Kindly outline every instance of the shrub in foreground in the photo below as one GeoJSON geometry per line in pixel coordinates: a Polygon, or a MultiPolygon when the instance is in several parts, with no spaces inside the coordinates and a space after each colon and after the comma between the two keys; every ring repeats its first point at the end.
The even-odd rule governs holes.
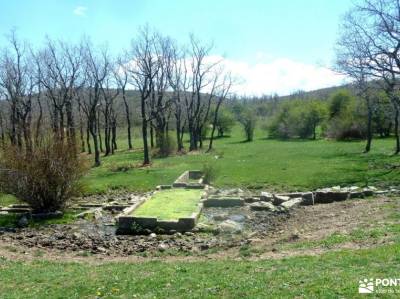
{"type": "Polygon", "coordinates": [[[18,149],[14,146],[7,147],[3,151],[0,158],[0,187],[2,192],[14,195],[22,201],[29,204],[35,212],[51,212],[64,209],[69,200],[80,192],[81,186],[79,182],[86,169],[84,161],[66,143],[46,141],[41,145],[36,147],[29,153],[18,149]]]}

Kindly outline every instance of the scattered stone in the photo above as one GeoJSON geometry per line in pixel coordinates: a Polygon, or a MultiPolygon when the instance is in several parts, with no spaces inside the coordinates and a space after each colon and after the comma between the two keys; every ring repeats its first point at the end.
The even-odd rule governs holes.
{"type": "Polygon", "coordinates": [[[28,218],[27,219],[26,215],[24,215],[18,220],[17,225],[17,226],[23,228],[23,227],[27,227],[29,223],[28,218]]]}
{"type": "Polygon", "coordinates": [[[213,218],[214,221],[223,221],[227,219],[228,219],[228,215],[226,214],[220,214],[218,215],[214,215],[213,218]]]}
{"type": "Polygon", "coordinates": [[[157,237],[158,236],[154,233],[152,233],[148,236],[153,239],[157,237]]]}
{"type": "Polygon", "coordinates": [[[349,192],[335,191],[317,191],[316,193],[315,191],[314,203],[331,203],[335,201],[341,201],[345,200],[349,198],[349,192]]]}
{"type": "Polygon", "coordinates": [[[260,199],[261,201],[265,201],[269,202],[273,200],[273,195],[271,193],[267,192],[261,192],[260,199]]]}
{"type": "Polygon", "coordinates": [[[291,197],[287,196],[275,194],[273,197],[273,204],[275,205],[279,205],[283,203],[284,202],[288,201],[290,198],[291,197]]]}
{"type": "Polygon", "coordinates": [[[297,198],[302,197],[303,193],[301,192],[293,192],[289,193],[282,193],[278,195],[282,196],[286,196],[290,198],[297,198]]]}
{"type": "Polygon", "coordinates": [[[160,243],[158,246],[158,250],[162,252],[166,250],[167,248],[168,250],[168,245],[164,244],[165,243],[160,243]]]}
{"type": "Polygon", "coordinates": [[[237,233],[242,231],[241,225],[231,220],[227,220],[218,225],[218,227],[222,232],[233,233],[237,233]]]}
{"type": "Polygon", "coordinates": [[[275,207],[272,203],[268,202],[267,202],[262,201],[258,202],[250,204],[250,209],[257,211],[275,211],[276,208],[275,207]]]}
{"type": "Polygon", "coordinates": [[[374,191],[376,191],[370,188],[372,187],[367,187],[369,188],[364,188],[363,191],[363,193],[365,197],[373,196],[374,195],[374,191]]]}
{"type": "Polygon", "coordinates": [[[260,198],[256,197],[247,197],[243,200],[247,203],[252,203],[260,201],[260,198]]]}
{"type": "Polygon", "coordinates": [[[302,194],[302,199],[303,199],[301,203],[303,205],[314,205],[314,193],[312,192],[305,192],[303,193],[302,194]]]}
{"type": "Polygon", "coordinates": [[[363,198],[364,196],[364,191],[354,191],[350,192],[349,198],[351,199],[358,198],[363,198]]]}
{"type": "Polygon", "coordinates": [[[300,197],[298,198],[294,198],[282,203],[281,206],[287,209],[289,209],[295,206],[300,204],[302,202],[302,198],[300,197]]]}

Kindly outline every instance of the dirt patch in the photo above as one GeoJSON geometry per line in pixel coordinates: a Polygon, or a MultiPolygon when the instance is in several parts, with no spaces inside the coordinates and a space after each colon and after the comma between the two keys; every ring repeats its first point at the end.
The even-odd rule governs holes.
{"type": "Polygon", "coordinates": [[[92,263],[101,263],[105,261],[141,261],[151,259],[174,260],[192,260],[216,258],[279,258],[297,255],[315,255],[329,251],[347,248],[367,248],[392,241],[384,236],[378,239],[355,242],[344,241],[329,247],[318,246],[299,248],[295,245],[317,242],[325,239],[334,234],[348,234],[357,228],[369,228],[386,224],[390,221],[397,221],[390,216],[400,211],[400,201],[395,198],[380,197],[372,199],[351,200],[311,206],[301,206],[286,213],[256,212],[244,207],[224,209],[220,208],[204,209],[203,222],[214,228],[220,223],[227,220],[237,223],[241,233],[219,233],[215,231],[168,235],[146,236],[115,236],[115,227],[81,220],[71,225],[52,225],[38,229],[28,228],[9,231],[0,231],[0,256],[12,259],[32,260],[37,259],[88,261],[92,263]]]}

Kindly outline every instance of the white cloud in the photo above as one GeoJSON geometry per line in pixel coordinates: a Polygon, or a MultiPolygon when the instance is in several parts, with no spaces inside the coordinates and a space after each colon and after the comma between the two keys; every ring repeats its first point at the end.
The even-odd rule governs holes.
{"type": "Polygon", "coordinates": [[[223,59],[226,70],[231,72],[235,77],[239,78],[240,83],[235,86],[234,91],[239,94],[252,95],[272,94],[276,93],[280,95],[286,95],[299,90],[308,91],[338,85],[343,84],[346,78],[342,75],[338,74],[326,67],[302,63],[285,58],[275,59],[269,62],[259,62],[252,64],[242,61],[228,59],[224,59],[219,56],[210,56],[208,59],[212,61],[223,59]]]}
{"type": "Polygon", "coordinates": [[[87,7],[83,6],[78,6],[73,10],[73,14],[77,15],[78,16],[86,16],[87,7]]]}

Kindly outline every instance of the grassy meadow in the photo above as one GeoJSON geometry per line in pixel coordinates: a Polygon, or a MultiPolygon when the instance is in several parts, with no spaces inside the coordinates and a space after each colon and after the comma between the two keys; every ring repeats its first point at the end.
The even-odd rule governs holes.
{"type": "MultiPolygon", "coordinates": [[[[213,184],[219,187],[237,187],[255,189],[269,189],[283,191],[307,190],[336,185],[379,185],[389,186],[397,183],[400,177],[397,166],[400,162],[400,156],[393,156],[394,140],[390,138],[384,139],[374,139],[371,152],[363,155],[364,141],[337,141],[321,139],[315,140],[278,140],[265,138],[265,132],[260,130],[256,131],[254,142],[243,142],[243,135],[241,129],[237,125],[229,137],[217,139],[214,144],[214,150],[210,153],[200,151],[183,155],[177,155],[166,158],[154,158],[150,167],[141,167],[143,157],[141,139],[136,135],[134,139],[134,150],[130,151],[126,150],[127,144],[124,132],[120,132],[119,149],[114,155],[102,158],[102,166],[95,168],[91,168],[82,181],[85,194],[104,193],[113,190],[145,191],[154,189],[159,184],[171,184],[184,170],[197,169],[202,169],[204,164],[211,164],[217,172],[217,177],[213,184]]],[[[12,196],[4,195],[0,197],[0,206],[10,204],[16,201],[12,196]]],[[[93,156],[88,156],[89,163],[92,163],[93,156]]],[[[205,146],[209,144],[206,140],[205,146]]]]}
{"type": "Polygon", "coordinates": [[[141,168],[142,154],[140,139],[136,138],[134,142],[136,150],[130,151],[123,150],[127,147],[122,137],[119,143],[120,149],[114,156],[104,157],[100,167],[91,169],[89,173],[83,180],[87,193],[101,193],[111,189],[146,190],[152,189],[159,184],[171,184],[184,170],[195,169],[201,169],[205,163],[212,164],[215,168],[218,174],[214,184],[219,187],[240,187],[257,189],[266,188],[278,190],[303,190],[336,185],[377,185],[384,184],[389,185],[398,180],[399,176],[398,171],[392,166],[400,162],[400,158],[392,155],[395,140],[389,139],[374,139],[371,152],[363,155],[364,141],[339,142],[328,140],[294,140],[286,141],[269,139],[265,138],[265,132],[257,130],[254,142],[243,142],[243,137],[240,127],[235,127],[230,137],[218,138],[214,145],[214,151],[210,153],[199,152],[165,158],[153,158],[151,167],[141,168]]]}
{"type": "MultiPolygon", "coordinates": [[[[358,281],[367,277],[396,277],[400,270],[400,244],[382,246],[377,248],[361,250],[345,250],[338,252],[332,252],[317,256],[291,257],[278,260],[261,260],[253,261],[244,259],[234,260],[210,260],[185,262],[181,261],[169,262],[153,261],[134,263],[117,262],[94,265],[83,263],[75,263],[40,261],[26,261],[22,262],[0,259],[0,294],[7,294],[6,298],[267,298],[364,298],[358,292],[358,281]]],[[[398,294],[384,294],[384,298],[398,298],[398,294]]]]}

